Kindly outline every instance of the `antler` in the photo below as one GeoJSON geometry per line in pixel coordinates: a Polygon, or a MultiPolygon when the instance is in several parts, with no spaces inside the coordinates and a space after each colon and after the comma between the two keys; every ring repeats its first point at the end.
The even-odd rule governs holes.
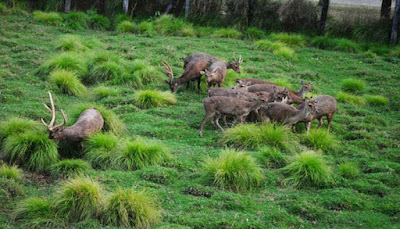
{"type": "Polygon", "coordinates": [[[167,71],[165,72],[168,74],[169,80],[169,84],[171,84],[173,80],[173,72],[171,67],[168,63],[168,62],[164,60],[162,64],[163,64],[167,71]]]}
{"type": "Polygon", "coordinates": [[[241,64],[243,61],[241,54],[239,57],[238,63],[241,64]]]}
{"type": "Polygon", "coordinates": [[[64,120],[62,124],[54,126],[55,124],[55,107],[53,99],[50,91],[48,92],[51,104],[51,108],[50,108],[45,104],[43,104],[47,110],[49,110],[52,115],[52,120],[51,118],[50,124],[47,124],[41,117],[41,122],[51,131],[56,128],[60,127],[66,124],[66,118],[65,114],[63,110],[61,110],[63,115],[64,120]]]}

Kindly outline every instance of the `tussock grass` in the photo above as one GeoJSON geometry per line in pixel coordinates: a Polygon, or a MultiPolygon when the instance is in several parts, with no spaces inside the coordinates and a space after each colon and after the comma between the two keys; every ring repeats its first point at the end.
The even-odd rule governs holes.
{"type": "Polygon", "coordinates": [[[0,177],[8,179],[18,180],[20,178],[21,174],[21,170],[16,167],[17,166],[11,166],[11,167],[5,164],[4,164],[0,166],[0,177]]]}
{"type": "Polygon", "coordinates": [[[139,81],[132,84],[136,84],[140,86],[141,84],[145,85],[154,84],[162,82],[165,78],[165,76],[158,70],[147,61],[138,59],[131,62],[127,63],[127,72],[131,74],[129,77],[130,80],[139,81]]]}
{"type": "Polygon", "coordinates": [[[273,33],[269,35],[268,38],[274,41],[278,41],[283,43],[291,47],[305,47],[306,38],[302,35],[297,34],[279,33],[273,33]]]}
{"type": "Polygon", "coordinates": [[[319,149],[324,150],[324,151],[333,149],[337,147],[338,147],[338,143],[334,136],[327,131],[329,130],[321,129],[312,129],[308,132],[310,133],[305,133],[303,137],[306,144],[315,149],[319,149]]]}
{"type": "Polygon", "coordinates": [[[96,13],[89,13],[88,11],[89,19],[89,27],[94,30],[98,30],[102,31],[107,30],[111,27],[111,22],[107,17],[100,15],[96,13]]]}
{"type": "Polygon", "coordinates": [[[356,53],[360,51],[361,49],[360,45],[350,40],[346,39],[333,39],[323,36],[319,36],[321,37],[316,37],[312,39],[311,44],[313,46],[321,49],[325,49],[338,51],[356,53]]]}
{"type": "Polygon", "coordinates": [[[65,70],[56,70],[52,72],[51,72],[49,80],[60,89],[63,93],[79,97],[84,97],[87,93],[87,89],[80,81],[74,72],[69,71],[65,70]]]}
{"type": "Polygon", "coordinates": [[[282,57],[286,59],[296,59],[295,52],[293,49],[286,47],[282,47],[284,48],[277,49],[273,51],[273,53],[275,56],[282,57]]]}
{"type": "Polygon", "coordinates": [[[116,30],[119,33],[134,33],[136,30],[136,26],[133,22],[129,21],[123,21],[121,22],[117,25],[116,30]]]}
{"type": "Polygon", "coordinates": [[[48,133],[41,131],[27,131],[21,134],[13,135],[8,137],[4,140],[2,148],[6,155],[6,157],[11,163],[15,163],[28,170],[41,172],[45,171],[53,164],[57,162],[59,157],[57,149],[56,144],[48,138],[48,133]]]}
{"type": "Polygon", "coordinates": [[[137,106],[141,108],[146,109],[157,107],[167,106],[175,104],[177,101],[175,97],[175,95],[170,92],[163,92],[155,90],[146,90],[142,91],[137,91],[135,94],[135,101],[137,106]]]}
{"type": "Polygon", "coordinates": [[[121,148],[119,139],[114,134],[110,133],[97,133],[87,139],[84,143],[85,151],[86,153],[84,157],[90,162],[93,168],[105,169],[109,169],[113,167],[113,163],[117,157],[118,153],[121,148]]]}
{"type": "Polygon", "coordinates": [[[63,23],[63,19],[61,15],[59,13],[53,12],[47,13],[40,11],[35,11],[32,16],[34,20],[42,22],[47,24],[54,25],[60,25],[63,23]]]}
{"type": "Polygon", "coordinates": [[[99,86],[97,87],[92,89],[92,93],[97,100],[100,99],[111,96],[115,96],[118,95],[118,90],[114,88],[103,86],[99,86]]]}
{"type": "Polygon", "coordinates": [[[84,157],[89,162],[93,168],[98,169],[103,169],[103,170],[115,168],[115,164],[114,162],[118,155],[119,157],[117,150],[107,150],[105,149],[102,148],[98,149],[94,149],[87,152],[86,153],[84,157]]]}
{"type": "Polygon", "coordinates": [[[69,51],[82,52],[87,51],[87,47],[83,45],[80,37],[75,35],[62,35],[56,42],[56,49],[64,51],[69,51]]]}
{"type": "Polygon", "coordinates": [[[346,78],[348,79],[343,80],[341,86],[343,90],[350,92],[359,92],[365,89],[366,85],[365,81],[358,79],[350,78],[346,78]]]}
{"type": "Polygon", "coordinates": [[[107,132],[111,132],[115,134],[116,135],[120,135],[124,132],[126,128],[124,122],[111,110],[102,106],[94,104],[86,103],[81,103],[73,106],[68,112],[69,117],[67,125],[71,125],[76,122],[82,112],[88,109],[93,107],[97,109],[101,114],[104,120],[104,123],[103,130],[107,132]]]}
{"type": "Polygon", "coordinates": [[[287,158],[278,148],[274,147],[264,147],[258,151],[258,158],[266,165],[275,168],[279,168],[285,166],[288,160],[287,158]]]}
{"type": "Polygon", "coordinates": [[[398,58],[400,57],[400,48],[398,47],[394,47],[396,48],[392,48],[389,52],[389,56],[391,57],[398,58]]]}
{"type": "Polygon", "coordinates": [[[19,202],[17,206],[12,215],[14,221],[19,222],[23,226],[27,228],[42,228],[57,227],[55,226],[61,227],[60,222],[57,222],[54,218],[53,210],[50,202],[51,201],[36,197],[30,197],[19,202]]]}
{"type": "Polygon", "coordinates": [[[234,29],[230,28],[222,28],[224,29],[219,29],[215,31],[213,35],[217,37],[227,38],[238,39],[240,38],[242,34],[238,31],[234,29]]]}
{"type": "Polygon", "coordinates": [[[85,145],[85,149],[88,151],[99,149],[111,150],[115,149],[118,145],[119,141],[118,137],[116,136],[112,133],[96,133],[85,140],[84,145],[85,145]]]}
{"type": "Polygon", "coordinates": [[[264,37],[265,35],[264,31],[255,27],[251,27],[246,30],[245,34],[248,39],[260,39],[264,37]]]}
{"type": "Polygon", "coordinates": [[[382,106],[387,104],[388,102],[388,98],[384,97],[385,96],[375,95],[366,95],[364,96],[368,104],[375,106],[382,106]]]}
{"type": "Polygon", "coordinates": [[[336,98],[339,102],[343,102],[354,105],[361,106],[365,106],[366,102],[365,98],[361,97],[362,96],[353,95],[343,92],[339,92],[336,97],[336,98]]]}
{"type": "Polygon", "coordinates": [[[257,165],[254,158],[244,152],[230,150],[226,150],[218,158],[212,159],[210,158],[205,161],[203,165],[203,169],[204,177],[212,181],[213,185],[214,185],[223,189],[230,189],[234,191],[244,191],[253,189],[259,186],[264,177],[263,176],[261,168],[257,165]]]}
{"type": "Polygon", "coordinates": [[[63,15],[64,21],[64,22],[66,25],[68,27],[75,30],[85,30],[89,28],[89,16],[83,12],[73,11],[63,15]]]}
{"type": "Polygon", "coordinates": [[[154,22],[154,26],[155,32],[156,30],[159,35],[166,36],[180,36],[193,37],[195,36],[195,32],[193,28],[192,24],[188,23],[181,19],[175,18],[171,15],[163,15],[155,20],[154,22]]]}
{"type": "Polygon", "coordinates": [[[332,180],[332,173],[330,167],[326,163],[322,156],[312,151],[305,151],[295,156],[295,157],[291,163],[279,170],[286,176],[283,182],[286,185],[297,187],[299,188],[304,187],[322,187],[328,185],[332,180]]]}
{"type": "Polygon", "coordinates": [[[107,225],[123,227],[128,228],[148,228],[160,222],[161,220],[161,210],[158,203],[144,191],[137,191],[129,189],[117,189],[107,200],[105,206],[102,212],[102,219],[103,223],[107,225]]]}
{"type": "Polygon", "coordinates": [[[90,70],[89,74],[84,77],[83,80],[86,84],[96,84],[96,83],[108,81],[113,80],[119,77],[124,74],[125,69],[124,68],[120,63],[112,61],[105,61],[94,65],[90,70]]]}
{"type": "Polygon", "coordinates": [[[0,122],[0,139],[3,139],[12,136],[18,135],[24,133],[28,131],[36,131],[42,129],[43,129],[40,123],[34,121],[29,119],[16,117],[14,117],[4,121],[0,122]]]}
{"type": "Polygon", "coordinates": [[[138,24],[138,29],[139,33],[147,35],[151,35],[155,33],[154,28],[154,24],[151,22],[145,21],[143,21],[138,24]]]}
{"type": "Polygon", "coordinates": [[[350,179],[358,177],[360,173],[360,169],[354,164],[350,162],[344,162],[346,163],[341,163],[338,167],[340,175],[346,178],[350,179]]]}
{"type": "Polygon", "coordinates": [[[86,59],[80,55],[76,53],[68,52],[64,53],[62,53],[58,55],[54,56],[46,61],[37,69],[36,74],[37,74],[43,77],[47,77],[47,75],[51,72],[55,70],[68,70],[74,72],[79,76],[84,76],[87,72],[86,59]]]}
{"type": "Polygon", "coordinates": [[[126,142],[119,156],[115,159],[115,163],[116,167],[126,170],[134,170],[143,168],[147,166],[159,165],[171,159],[172,157],[167,148],[163,145],[159,143],[155,143],[147,141],[143,139],[138,138],[134,140],[126,142]]]}
{"type": "Polygon", "coordinates": [[[102,198],[103,200],[102,191],[98,183],[88,178],[81,177],[77,177],[66,181],[61,185],[60,189],[56,195],[54,199],[54,205],[57,218],[58,217],[63,218],[70,222],[77,222],[85,220],[97,215],[100,211],[102,204],[102,198]]]}
{"type": "Polygon", "coordinates": [[[78,159],[64,159],[55,164],[51,166],[51,172],[52,176],[57,177],[65,178],[69,178],[77,176],[86,174],[91,168],[89,164],[85,161],[78,159]]]}
{"type": "Polygon", "coordinates": [[[261,40],[257,41],[254,43],[257,48],[261,50],[268,51],[274,51],[285,47],[285,44],[281,42],[274,42],[270,40],[264,39],[265,40],[261,40]]]}

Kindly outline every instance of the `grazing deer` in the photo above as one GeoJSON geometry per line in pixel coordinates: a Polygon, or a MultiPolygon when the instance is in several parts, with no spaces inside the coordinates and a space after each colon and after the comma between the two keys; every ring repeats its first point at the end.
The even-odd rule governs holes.
{"type": "Polygon", "coordinates": [[[203,133],[204,124],[209,120],[214,120],[218,127],[224,132],[224,129],[220,125],[218,121],[221,116],[222,115],[235,117],[234,123],[236,123],[239,119],[239,123],[242,123],[245,117],[251,112],[259,109],[263,102],[260,98],[255,101],[249,102],[230,97],[222,96],[216,96],[214,97],[209,97],[204,99],[203,103],[206,114],[201,123],[200,132],[201,137],[203,133]]]}
{"type": "MultiPolygon", "coordinates": [[[[230,62],[226,62],[218,60],[210,65],[210,67],[206,70],[200,72],[201,74],[206,76],[206,81],[209,87],[213,86],[217,84],[219,88],[220,87],[221,87],[225,78],[227,71],[228,68],[232,68],[232,63],[230,62]]],[[[242,59],[240,55],[238,62],[239,66],[242,62],[242,59]]],[[[237,68],[239,74],[241,72],[240,71],[238,67],[237,68]]]]}
{"type": "Polygon", "coordinates": [[[52,119],[48,125],[42,118],[41,120],[44,125],[48,128],[49,132],[49,138],[52,139],[59,140],[63,139],[73,141],[81,141],[93,134],[98,132],[102,129],[104,124],[104,120],[102,116],[99,111],[94,108],[88,109],[81,113],[77,121],[73,125],[68,127],[63,127],[67,122],[66,116],[63,110],[61,110],[63,117],[63,123],[59,125],[56,125],[55,120],[56,118],[54,101],[50,92],[48,92],[49,94],[51,105],[51,109],[45,104],[43,104],[47,110],[49,110],[52,115],[52,119]]]}
{"type": "Polygon", "coordinates": [[[305,98],[305,101],[299,109],[295,108],[290,105],[282,103],[269,103],[267,107],[262,106],[260,109],[260,113],[262,116],[264,115],[271,120],[283,123],[287,125],[293,125],[307,118],[310,114],[314,114],[320,112],[316,108],[317,102],[305,98]]]}
{"type": "Polygon", "coordinates": [[[252,78],[248,78],[246,79],[236,79],[237,84],[240,85],[247,84],[251,85],[262,84],[270,84],[275,85],[274,83],[266,81],[259,79],[252,78]]]}
{"type": "MultiPolygon", "coordinates": [[[[337,107],[337,103],[336,99],[331,96],[327,95],[319,95],[313,99],[317,104],[316,109],[318,113],[309,115],[303,120],[300,122],[304,122],[306,127],[307,132],[309,132],[311,123],[311,121],[315,119],[319,119],[319,124],[318,128],[320,128],[323,124],[323,116],[327,116],[328,126],[328,131],[330,130],[330,126],[333,118],[333,116],[336,111],[337,107]]],[[[298,109],[301,109],[301,106],[299,106],[298,109]]]]}

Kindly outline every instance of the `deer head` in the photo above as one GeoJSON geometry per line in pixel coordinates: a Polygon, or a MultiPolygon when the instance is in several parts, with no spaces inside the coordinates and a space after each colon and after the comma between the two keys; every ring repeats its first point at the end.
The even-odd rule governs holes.
{"type": "Polygon", "coordinates": [[[240,70],[240,65],[242,64],[243,60],[241,55],[240,54],[239,59],[236,59],[234,56],[234,61],[231,61],[227,64],[229,64],[229,68],[233,69],[236,73],[240,74],[241,73],[240,70]]]}
{"type": "Polygon", "coordinates": [[[178,90],[179,86],[177,82],[174,79],[173,72],[171,67],[168,63],[168,62],[164,60],[163,63],[163,64],[166,69],[166,74],[168,75],[169,79],[165,81],[169,86],[172,93],[174,93],[178,90]]]}
{"type": "Polygon", "coordinates": [[[41,123],[42,121],[43,125],[47,127],[50,133],[49,134],[49,138],[51,139],[55,139],[57,140],[62,138],[63,136],[63,132],[64,128],[63,126],[67,123],[67,119],[65,114],[63,110],[61,108],[61,110],[63,117],[63,123],[59,125],[56,125],[56,120],[55,107],[54,102],[52,96],[50,92],[48,92],[50,100],[51,106],[51,108],[50,108],[45,104],[43,104],[46,109],[52,114],[52,117],[50,122],[48,125],[41,117],[41,123]]]}
{"type": "Polygon", "coordinates": [[[300,89],[303,93],[312,92],[312,91],[311,87],[312,83],[313,82],[305,83],[302,81],[301,80],[302,88],[300,89]]]}
{"type": "Polygon", "coordinates": [[[206,79],[205,79],[208,84],[209,82],[218,80],[219,76],[218,72],[218,68],[216,68],[211,71],[203,70],[205,71],[200,71],[201,76],[202,75],[205,75],[206,77],[206,79]]]}

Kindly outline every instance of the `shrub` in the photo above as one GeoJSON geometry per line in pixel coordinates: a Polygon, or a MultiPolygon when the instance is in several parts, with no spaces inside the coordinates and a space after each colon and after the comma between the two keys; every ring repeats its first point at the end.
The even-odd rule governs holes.
{"type": "MultiPolygon", "coordinates": [[[[30,197],[32,198],[25,199],[19,202],[16,208],[13,213],[13,219],[17,222],[23,225],[24,227],[35,228],[53,227],[56,226],[55,221],[53,218],[53,211],[51,204],[49,200],[45,200],[37,197],[30,197]]],[[[57,223],[60,227],[59,222],[57,223]]]]}
{"type": "Polygon", "coordinates": [[[141,34],[152,35],[154,32],[154,27],[153,23],[145,21],[142,21],[140,24],[139,22],[138,29],[141,34]]]}
{"type": "Polygon", "coordinates": [[[271,165],[271,167],[278,168],[285,166],[287,162],[287,158],[286,157],[278,148],[272,147],[264,147],[259,151],[258,156],[266,165],[271,165]],[[272,166],[271,164],[272,162],[272,166]]]}
{"type": "Polygon", "coordinates": [[[366,85],[365,82],[365,81],[358,79],[348,78],[344,80],[343,81],[341,86],[343,90],[351,92],[358,92],[364,90],[366,85]]]}
{"type": "Polygon", "coordinates": [[[42,22],[53,25],[60,25],[63,23],[63,19],[59,13],[52,12],[48,13],[43,12],[39,11],[35,11],[34,13],[33,11],[33,18],[34,20],[42,22]]]}
{"type": "Polygon", "coordinates": [[[305,37],[302,35],[291,34],[285,33],[273,33],[269,35],[269,39],[270,39],[274,41],[278,41],[283,43],[291,47],[305,47],[305,37]]]}
{"type": "Polygon", "coordinates": [[[175,104],[177,100],[176,101],[175,95],[170,92],[162,92],[154,90],[146,90],[142,91],[138,91],[135,93],[135,97],[136,105],[141,108],[145,109],[157,107],[167,106],[175,104]]]}
{"type": "Polygon", "coordinates": [[[378,106],[386,105],[388,102],[388,98],[384,97],[385,96],[375,95],[366,95],[364,96],[366,100],[369,103],[367,104],[378,106]]]}
{"type": "Polygon", "coordinates": [[[68,52],[66,53],[62,53],[55,56],[46,61],[40,66],[36,72],[38,75],[47,77],[47,75],[51,72],[55,70],[68,70],[74,72],[79,76],[83,76],[86,75],[87,71],[86,61],[80,54],[68,52]]]}
{"type": "Polygon", "coordinates": [[[13,135],[6,138],[3,145],[3,150],[6,154],[6,158],[11,162],[9,163],[15,163],[29,170],[41,172],[45,171],[50,166],[58,161],[58,153],[57,148],[55,143],[48,138],[48,134],[46,132],[38,131],[27,131],[17,135],[13,135]]]}
{"type": "Polygon", "coordinates": [[[78,177],[76,178],[67,180],[61,185],[60,189],[55,197],[54,202],[55,211],[57,216],[65,219],[70,222],[76,222],[88,219],[98,214],[101,207],[102,201],[102,192],[100,188],[98,183],[94,181],[89,178],[78,177]]]}
{"type": "Polygon", "coordinates": [[[136,30],[136,26],[133,22],[127,21],[123,21],[119,23],[116,29],[118,33],[134,33],[136,30]]]}
{"type": "Polygon", "coordinates": [[[108,225],[123,227],[128,228],[148,228],[153,225],[157,224],[161,219],[161,210],[158,203],[154,199],[149,196],[143,191],[138,192],[133,190],[125,189],[118,189],[108,198],[102,213],[102,219],[105,224],[108,225]]]}
{"type": "Polygon", "coordinates": [[[307,145],[311,146],[315,149],[327,150],[332,149],[336,147],[337,143],[336,139],[327,131],[329,130],[319,129],[311,129],[309,132],[304,135],[304,139],[307,145]]]}
{"type": "Polygon", "coordinates": [[[255,45],[258,49],[266,51],[274,51],[285,47],[285,44],[284,44],[280,42],[275,42],[268,40],[260,40],[255,42],[255,45]]]}
{"type": "Polygon", "coordinates": [[[366,102],[366,101],[363,97],[349,94],[344,92],[339,92],[336,98],[340,102],[345,102],[353,105],[364,106],[366,102]]]}
{"type": "Polygon", "coordinates": [[[77,11],[73,12],[70,12],[66,14],[64,14],[64,21],[67,26],[68,27],[75,30],[83,30],[88,29],[89,20],[89,16],[82,12],[78,12],[77,11]]]}
{"type": "Polygon", "coordinates": [[[4,164],[0,166],[0,177],[2,177],[8,179],[18,180],[20,178],[21,170],[19,169],[15,166],[10,167],[5,164],[4,164]]]}
{"type": "Polygon", "coordinates": [[[339,171],[340,175],[346,178],[356,178],[360,173],[360,171],[358,167],[352,163],[348,162],[344,163],[341,163],[338,168],[339,168],[339,171]]]}
{"type": "Polygon", "coordinates": [[[5,15],[7,12],[7,7],[4,3],[0,2],[0,15],[5,15]]]}
{"type": "Polygon", "coordinates": [[[2,139],[6,138],[10,136],[13,136],[21,134],[27,131],[33,131],[42,129],[42,127],[39,123],[32,120],[26,119],[25,118],[13,117],[6,121],[4,121],[0,122],[0,139],[2,139]]]}
{"type": "Polygon", "coordinates": [[[260,39],[264,37],[265,35],[264,31],[261,30],[255,27],[251,27],[246,30],[245,35],[248,37],[246,38],[253,39],[260,39]]]}
{"type": "Polygon", "coordinates": [[[241,33],[238,31],[234,29],[228,28],[222,28],[224,29],[219,29],[215,31],[213,35],[217,37],[228,38],[239,39],[241,37],[241,33]]]}
{"type": "Polygon", "coordinates": [[[73,177],[79,175],[83,175],[88,172],[91,168],[89,164],[86,162],[82,160],[78,159],[64,159],[66,160],[62,160],[55,164],[51,167],[51,174],[55,177],[68,178],[73,177]]]}
{"type": "Polygon", "coordinates": [[[212,159],[207,159],[203,165],[203,170],[204,176],[208,179],[212,180],[214,185],[223,189],[230,189],[234,191],[241,191],[250,190],[260,185],[261,181],[263,180],[263,176],[261,168],[257,165],[254,159],[249,155],[244,152],[239,152],[228,150],[221,154],[218,158],[212,159]]]}
{"type": "Polygon", "coordinates": [[[67,125],[71,125],[76,122],[82,112],[88,109],[93,107],[97,109],[101,114],[104,120],[104,123],[103,130],[107,132],[111,132],[115,134],[116,135],[121,135],[125,130],[125,125],[121,119],[112,111],[102,106],[94,104],[86,103],[82,103],[74,105],[68,112],[69,116],[67,125]]]}
{"type": "Polygon", "coordinates": [[[87,90],[85,86],[79,80],[74,72],[72,72],[64,70],[54,70],[50,75],[50,81],[60,89],[63,93],[76,96],[81,97],[87,94],[87,90]]]}
{"type": "Polygon", "coordinates": [[[87,47],[82,44],[81,39],[79,36],[73,35],[62,35],[64,36],[60,36],[56,43],[56,49],[64,51],[86,51],[87,49],[87,47]]]}
{"type": "Polygon", "coordinates": [[[100,15],[96,13],[96,14],[89,15],[89,27],[94,30],[99,30],[104,31],[102,30],[107,30],[111,27],[111,23],[109,19],[107,17],[100,15]]]}
{"type": "Polygon", "coordinates": [[[326,185],[331,182],[331,172],[330,168],[326,163],[322,156],[312,151],[307,151],[300,154],[296,155],[293,161],[288,165],[281,169],[282,173],[288,177],[284,180],[284,184],[289,185],[296,187],[309,187],[307,186],[316,187],[321,187],[326,185]]]}
{"type": "Polygon", "coordinates": [[[119,77],[123,74],[125,70],[121,64],[117,62],[111,61],[105,61],[97,64],[93,66],[90,70],[89,74],[83,78],[84,82],[87,84],[94,84],[99,82],[103,82],[113,80],[119,77]]]}
{"type": "Polygon", "coordinates": [[[173,16],[169,15],[163,15],[155,20],[154,23],[154,27],[157,32],[161,35],[166,36],[195,36],[195,33],[193,29],[192,24],[188,23],[181,19],[174,18],[173,16]]]}
{"type": "Polygon", "coordinates": [[[290,48],[286,47],[282,47],[282,48],[274,50],[273,53],[275,56],[282,57],[286,59],[294,59],[296,58],[294,50],[290,48]]]}

